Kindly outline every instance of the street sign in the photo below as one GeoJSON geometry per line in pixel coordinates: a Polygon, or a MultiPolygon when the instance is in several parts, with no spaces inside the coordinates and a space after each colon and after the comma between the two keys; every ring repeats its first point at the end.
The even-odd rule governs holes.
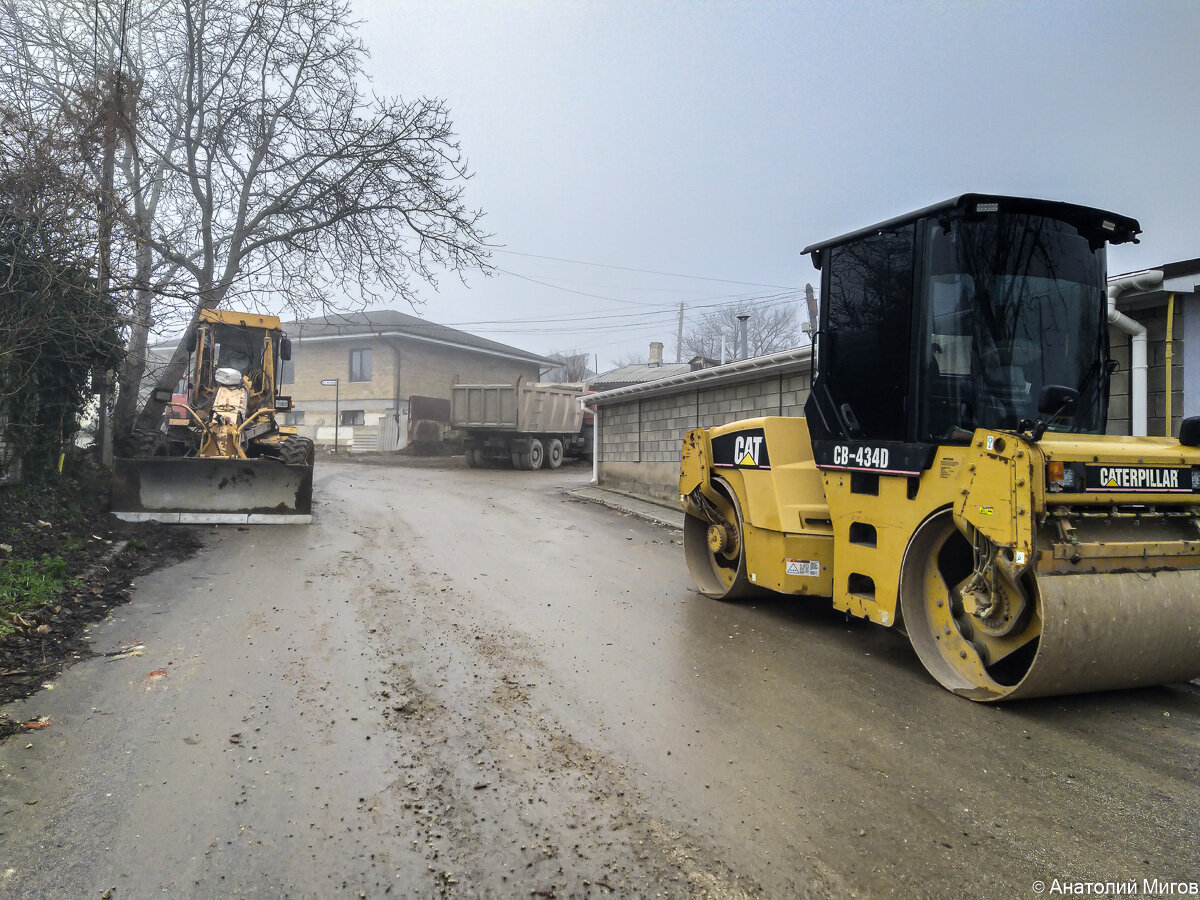
{"type": "Polygon", "coordinates": [[[320,382],[322,386],[331,386],[335,387],[335,403],[334,420],[335,436],[334,453],[338,452],[339,438],[340,414],[340,392],[339,379],[334,378],[332,379],[324,379],[320,382]]]}

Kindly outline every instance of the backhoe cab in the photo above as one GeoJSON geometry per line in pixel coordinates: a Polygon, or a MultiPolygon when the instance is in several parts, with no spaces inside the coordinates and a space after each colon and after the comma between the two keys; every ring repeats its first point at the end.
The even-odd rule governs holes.
{"type": "Polygon", "coordinates": [[[762,589],[831,598],[835,607],[890,627],[901,620],[924,666],[949,690],[984,701],[1185,680],[1200,674],[1200,450],[1195,445],[1200,422],[1188,419],[1176,439],[1105,436],[1110,374],[1106,312],[1106,244],[1135,240],[1140,228],[1133,219],[1065,203],[971,194],[806,248],[823,277],[813,387],[802,418],[765,417],[690,432],[683,443],[680,496],[686,512],[685,551],[696,586],[708,596],[732,600],[762,589]]]}

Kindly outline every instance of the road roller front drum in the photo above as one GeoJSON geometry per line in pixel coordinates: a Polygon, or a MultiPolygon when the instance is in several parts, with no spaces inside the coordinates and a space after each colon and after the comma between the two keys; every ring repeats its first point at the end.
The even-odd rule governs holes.
{"type": "Polygon", "coordinates": [[[901,567],[900,610],[913,648],[930,674],[947,689],[972,700],[993,701],[1188,681],[1200,674],[1200,574],[1197,570],[1037,576],[1032,566],[1013,577],[1006,558],[982,542],[973,543],[958,530],[949,511],[927,518],[911,539],[901,567]]]}

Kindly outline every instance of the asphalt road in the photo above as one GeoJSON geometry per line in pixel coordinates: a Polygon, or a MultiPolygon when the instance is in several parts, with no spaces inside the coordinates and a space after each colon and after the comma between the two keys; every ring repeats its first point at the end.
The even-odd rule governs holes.
{"type": "Polygon", "coordinates": [[[0,897],[287,896],[603,897],[764,896],[1036,897],[1035,883],[1098,882],[1195,881],[1200,877],[1200,692],[1178,686],[986,706],[949,695],[925,674],[901,635],[788,599],[722,605],[692,591],[677,532],[566,496],[591,476],[582,465],[549,473],[388,466],[320,461],[314,525],[213,529],[202,554],[140,580],[132,601],[93,630],[95,657],[69,668],[53,686],[8,710],[13,718],[49,715],[53,725],[0,744],[0,897]]]}

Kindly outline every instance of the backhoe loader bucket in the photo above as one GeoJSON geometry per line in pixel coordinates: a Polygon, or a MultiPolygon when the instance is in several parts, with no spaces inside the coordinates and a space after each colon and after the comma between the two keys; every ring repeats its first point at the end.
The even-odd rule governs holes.
{"type": "Polygon", "coordinates": [[[237,459],[153,457],[155,458],[114,458],[112,509],[114,515],[125,521],[152,521],[183,524],[309,524],[311,520],[313,465],[287,465],[272,458],[237,459]]]}

